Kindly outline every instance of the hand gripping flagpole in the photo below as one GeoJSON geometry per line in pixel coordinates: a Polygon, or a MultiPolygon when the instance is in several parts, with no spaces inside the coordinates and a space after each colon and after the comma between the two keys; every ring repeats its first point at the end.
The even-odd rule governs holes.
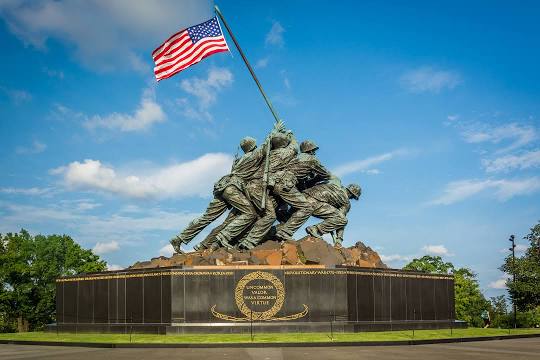
{"type": "MultiPolygon", "coordinates": [[[[231,29],[225,19],[223,15],[216,4],[214,7],[217,14],[223,23],[233,41],[243,60],[258,88],[270,110],[272,114],[275,119],[276,123],[280,121],[279,117],[272,104],[270,100],[267,96],[262,87],[249,62],[243,52],[231,29]]],[[[266,149],[265,165],[263,179],[264,190],[262,196],[261,209],[265,210],[267,192],[269,165],[270,141],[268,142],[266,149]]]]}

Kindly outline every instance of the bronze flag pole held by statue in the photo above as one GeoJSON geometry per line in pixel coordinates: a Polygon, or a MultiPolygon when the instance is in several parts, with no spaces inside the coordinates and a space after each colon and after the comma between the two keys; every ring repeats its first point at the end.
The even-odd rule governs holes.
{"type": "MultiPolygon", "coordinates": [[[[214,7],[217,14],[223,23],[233,41],[243,60],[256,84],[258,88],[276,121],[277,123],[280,120],[270,100],[265,93],[259,81],[246,57],[243,52],[238,42],[233,34],[231,29],[225,19],[223,15],[216,4],[214,7]]],[[[267,193],[269,165],[270,141],[267,145],[266,152],[265,165],[263,179],[263,187],[264,189],[262,197],[261,209],[265,209],[267,193]]]]}

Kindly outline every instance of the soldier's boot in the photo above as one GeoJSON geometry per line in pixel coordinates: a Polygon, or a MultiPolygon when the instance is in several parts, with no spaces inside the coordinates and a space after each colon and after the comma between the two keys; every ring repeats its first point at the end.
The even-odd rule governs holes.
{"type": "Polygon", "coordinates": [[[243,240],[238,246],[240,249],[244,249],[249,250],[253,249],[256,245],[251,242],[247,240],[243,240]]]}
{"type": "Polygon", "coordinates": [[[202,251],[208,248],[209,247],[206,247],[204,243],[198,243],[200,244],[195,245],[193,249],[196,251],[202,251]]]}
{"type": "Polygon", "coordinates": [[[223,247],[227,249],[235,249],[233,248],[235,247],[230,244],[228,239],[226,239],[221,233],[217,235],[216,236],[216,241],[213,245],[217,244],[218,246],[223,247]]]}
{"type": "Polygon", "coordinates": [[[343,247],[342,243],[343,239],[339,237],[336,236],[334,239],[334,247],[338,249],[339,249],[343,247]]]}
{"type": "Polygon", "coordinates": [[[181,248],[181,244],[185,244],[185,242],[180,235],[178,235],[176,236],[170,240],[171,245],[172,245],[176,253],[181,254],[185,253],[184,252],[181,248]]]}
{"type": "Polygon", "coordinates": [[[311,236],[319,239],[323,239],[322,236],[322,234],[316,225],[311,225],[313,226],[309,226],[306,228],[306,232],[311,236]]]}
{"type": "Polygon", "coordinates": [[[282,229],[278,229],[276,232],[275,236],[281,243],[288,241],[294,241],[294,239],[291,234],[282,229]]]}

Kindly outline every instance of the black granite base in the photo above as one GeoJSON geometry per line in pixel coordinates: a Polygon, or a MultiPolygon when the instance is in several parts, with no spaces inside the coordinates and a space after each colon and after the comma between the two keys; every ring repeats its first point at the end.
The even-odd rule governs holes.
{"type": "Polygon", "coordinates": [[[455,322],[453,276],[433,275],[395,270],[346,267],[328,268],[318,266],[291,266],[185,267],[109,272],[57,279],[57,325],[50,326],[50,331],[96,332],[197,333],[244,333],[254,329],[258,332],[310,332],[327,331],[346,332],[463,327],[465,323],[455,322]]]}

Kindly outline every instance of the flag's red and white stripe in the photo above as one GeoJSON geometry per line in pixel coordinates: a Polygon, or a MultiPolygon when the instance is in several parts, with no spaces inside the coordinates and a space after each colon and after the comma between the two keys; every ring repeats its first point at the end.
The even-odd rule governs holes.
{"type": "Polygon", "coordinates": [[[155,50],[152,54],[155,64],[154,71],[157,81],[165,79],[174,75],[192,65],[213,54],[229,50],[223,34],[216,36],[205,37],[194,43],[190,37],[187,29],[173,35],[155,50]]]}

